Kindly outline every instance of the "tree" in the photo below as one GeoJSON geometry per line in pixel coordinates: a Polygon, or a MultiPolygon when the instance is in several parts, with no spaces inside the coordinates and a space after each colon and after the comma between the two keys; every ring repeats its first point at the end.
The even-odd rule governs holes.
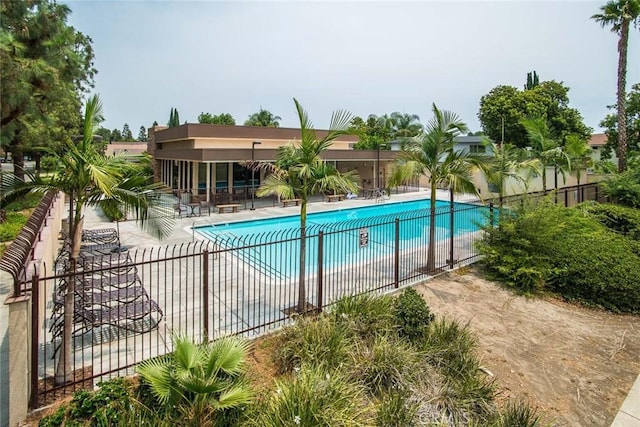
{"type": "Polygon", "coordinates": [[[555,139],[543,118],[535,119],[524,119],[520,121],[526,131],[531,145],[534,156],[540,161],[540,165],[543,189],[545,193],[547,192],[546,171],[547,167],[554,167],[554,190],[558,188],[557,181],[557,173],[560,171],[564,178],[566,172],[570,169],[570,161],[568,156],[562,148],[556,138],[555,139]]]}
{"type": "MultiPolygon", "coordinates": [[[[81,106],[80,94],[91,87],[96,70],[93,66],[93,54],[91,39],[67,24],[70,9],[51,0],[32,0],[28,1],[1,1],[0,6],[0,61],[2,68],[0,75],[0,142],[4,150],[12,153],[15,175],[20,179],[24,179],[24,153],[33,151],[36,146],[41,147],[50,141],[58,141],[77,133],[79,125],[78,119],[81,106]]],[[[39,150],[35,150],[36,155],[40,155],[39,150]]]]}
{"type": "Polygon", "coordinates": [[[393,123],[391,119],[388,115],[378,116],[371,113],[365,122],[359,117],[355,117],[350,125],[352,132],[359,135],[359,141],[355,144],[354,149],[371,150],[375,150],[392,140],[393,134],[393,123]]]}
{"type": "Polygon", "coordinates": [[[154,120],[154,123],[153,121],[152,127],[158,126],[158,122],[154,120]]]}
{"type": "Polygon", "coordinates": [[[306,290],[305,283],[306,261],[306,229],[307,207],[309,197],[315,194],[338,191],[356,193],[358,188],[356,182],[358,178],[353,172],[342,174],[337,170],[333,164],[327,163],[322,159],[322,154],[329,149],[335,139],[342,135],[350,133],[349,126],[351,119],[351,115],[345,111],[339,110],[333,113],[327,134],[323,138],[318,137],[306,112],[294,97],[295,104],[300,124],[301,139],[299,143],[293,143],[282,147],[278,152],[275,163],[261,163],[253,166],[262,168],[270,172],[255,194],[261,197],[271,195],[276,195],[285,199],[300,198],[300,249],[298,298],[297,311],[303,314],[306,310],[306,290]]]}
{"type": "Polygon", "coordinates": [[[590,17],[600,24],[603,28],[610,27],[612,32],[618,35],[618,48],[617,97],[618,137],[617,141],[618,149],[618,166],[619,172],[624,172],[627,167],[627,134],[625,106],[626,94],[627,57],[629,30],[632,23],[640,24],[640,0],[612,0],[600,7],[601,12],[590,17]]]}
{"type": "Polygon", "coordinates": [[[111,142],[116,142],[123,141],[123,136],[121,132],[116,128],[114,128],[111,132],[111,142]]]}
{"type": "Polygon", "coordinates": [[[145,127],[144,126],[140,126],[140,127],[137,140],[140,142],[146,142],[147,140],[147,131],[145,127]]]}
{"type": "Polygon", "coordinates": [[[427,124],[423,133],[408,141],[398,155],[390,181],[390,185],[400,185],[416,177],[426,176],[431,189],[430,204],[429,240],[426,271],[432,273],[435,269],[436,193],[439,186],[448,187],[452,193],[466,192],[478,194],[477,189],[472,181],[473,170],[477,168],[485,168],[488,160],[484,155],[462,151],[454,150],[454,138],[467,132],[466,124],[462,122],[456,114],[447,110],[440,111],[434,103],[432,107],[434,117],[427,124]]]}
{"type": "MultiPolygon", "coordinates": [[[[628,151],[627,157],[630,159],[640,154],[640,83],[637,83],[632,86],[631,90],[627,95],[625,106],[627,143],[628,151]]],[[[605,133],[607,136],[607,143],[606,148],[609,150],[614,149],[618,155],[617,145],[618,137],[618,118],[617,114],[608,114],[599,124],[600,127],[605,128],[605,133]]],[[[607,107],[611,109],[617,109],[616,105],[607,107]]]]}
{"type": "Polygon", "coordinates": [[[393,112],[390,117],[393,128],[392,131],[392,138],[394,139],[418,136],[422,130],[422,125],[419,116],[415,114],[409,114],[405,113],[393,112]]]}
{"type": "Polygon", "coordinates": [[[487,139],[486,138],[485,143],[492,155],[491,159],[487,162],[487,166],[485,170],[486,179],[490,186],[490,191],[498,193],[499,199],[499,206],[502,210],[505,192],[505,185],[508,179],[514,179],[523,183],[525,179],[519,172],[523,170],[539,170],[539,160],[530,157],[528,151],[514,146],[510,144],[497,144],[487,139]]]}
{"type": "Polygon", "coordinates": [[[198,117],[198,123],[203,124],[208,124],[231,125],[235,125],[236,123],[234,118],[228,113],[223,113],[219,115],[211,115],[210,113],[206,113],[202,112],[198,117]]]}
{"type": "Polygon", "coordinates": [[[122,140],[128,142],[133,141],[133,136],[129,126],[126,122],[123,126],[122,133],[122,140]]]}
{"type": "Polygon", "coordinates": [[[591,134],[591,130],[585,125],[579,112],[575,109],[569,107],[568,88],[561,83],[553,81],[543,81],[527,90],[520,90],[511,86],[497,86],[481,98],[478,116],[485,134],[494,141],[507,142],[519,147],[526,147],[529,141],[526,131],[522,125],[521,121],[529,117],[540,117],[545,119],[549,125],[551,132],[563,142],[566,135],[573,134],[583,135],[587,139],[591,134]]]}
{"type": "MultiPolygon", "coordinates": [[[[588,144],[586,140],[577,135],[569,135],[566,139],[565,150],[570,163],[570,170],[572,174],[575,174],[578,186],[579,186],[581,182],[582,170],[593,166],[593,160],[591,156],[592,149],[588,144]]],[[[580,202],[581,192],[578,192],[578,202],[580,202]]]]}
{"type": "Polygon", "coordinates": [[[200,426],[215,424],[215,414],[228,409],[237,408],[251,401],[251,391],[247,384],[243,382],[242,377],[250,343],[234,336],[223,337],[213,342],[197,345],[186,336],[172,335],[173,352],[162,357],[149,359],[141,363],[137,370],[141,377],[149,384],[151,392],[164,407],[176,408],[189,424],[200,426]]]}
{"type": "MultiPolygon", "coordinates": [[[[64,192],[70,200],[69,232],[70,246],[68,265],[71,273],[75,271],[80,249],[84,207],[99,205],[107,200],[133,212],[143,229],[160,238],[167,236],[171,230],[172,221],[166,212],[153,212],[163,208],[156,206],[153,190],[161,189],[161,184],[154,184],[137,187],[129,185],[123,177],[138,176],[148,170],[149,161],[141,156],[105,156],[98,151],[94,143],[95,130],[102,119],[102,106],[98,96],[91,96],[86,104],[83,122],[83,132],[77,143],[67,139],[61,151],[51,151],[51,155],[56,157],[62,169],[54,176],[45,179],[35,176],[4,195],[3,204],[28,192],[44,192],[51,189],[64,192]]],[[[75,295],[75,280],[68,280],[66,291],[62,348],[56,371],[56,383],[66,383],[70,377],[75,295]]]]}
{"type": "Polygon", "coordinates": [[[249,116],[249,119],[244,122],[244,126],[251,126],[274,127],[279,127],[279,121],[282,120],[280,116],[277,116],[271,113],[271,112],[260,107],[260,111],[249,116]]]}
{"type": "Polygon", "coordinates": [[[170,116],[169,120],[167,124],[170,127],[175,127],[180,126],[180,122],[178,110],[174,108],[171,108],[170,116]]]}
{"type": "Polygon", "coordinates": [[[534,70],[533,72],[527,73],[527,81],[524,87],[525,90],[530,90],[539,85],[539,78],[536,71],[534,70]]]}

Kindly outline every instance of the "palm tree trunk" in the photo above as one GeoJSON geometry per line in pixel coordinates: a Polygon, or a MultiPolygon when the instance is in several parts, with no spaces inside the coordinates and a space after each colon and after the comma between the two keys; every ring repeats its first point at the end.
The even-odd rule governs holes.
{"type": "Polygon", "coordinates": [[[546,165],[543,165],[542,168],[542,181],[543,189],[543,193],[545,196],[547,192],[546,177],[546,165]]]}
{"type": "Polygon", "coordinates": [[[300,224],[300,250],[299,275],[298,298],[297,310],[300,315],[306,310],[306,288],[305,284],[306,268],[306,219],[307,203],[306,196],[303,196],[301,203],[300,224]]]}
{"type": "Polygon", "coordinates": [[[627,54],[629,29],[630,23],[630,19],[623,19],[620,30],[620,38],[618,43],[619,59],[618,63],[617,96],[618,145],[618,166],[619,172],[624,172],[627,167],[627,140],[626,117],[626,107],[625,105],[626,97],[627,54]]]}
{"type": "Polygon", "coordinates": [[[435,182],[431,182],[430,212],[429,237],[428,247],[427,258],[427,271],[429,274],[435,271],[435,239],[436,217],[436,190],[437,190],[435,182]]]}
{"type": "MultiPolygon", "coordinates": [[[[77,265],[77,261],[80,248],[83,223],[82,212],[82,203],[76,203],[75,214],[70,229],[71,248],[70,249],[68,278],[66,292],[64,299],[64,314],[63,333],[60,353],[56,370],[54,380],[57,385],[66,384],[71,380],[72,356],[73,325],[74,321],[75,297],[75,288],[77,265]]],[[[69,202],[72,203],[73,197],[72,195],[69,202]]]]}

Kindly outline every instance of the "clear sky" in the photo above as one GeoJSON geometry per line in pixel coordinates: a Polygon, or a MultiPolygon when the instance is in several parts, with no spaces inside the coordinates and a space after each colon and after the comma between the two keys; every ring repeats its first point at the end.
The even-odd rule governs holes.
{"type": "MultiPolygon", "coordinates": [[[[126,121],[136,137],[140,125],[167,124],[171,107],[177,107],[181,121],[196,122],[200,112],[231,113],[240,125],[261,106],[282,118],[281,126],[297,127],[297,119],[292,98],[296,97],[307,110],[317,128],[327,127],[332,110],[344,109],[363,117],[395,112],[418,114],[424,124],[430,117],[431,104],[457,112],[473,131],[481,130],[477,115],[480,97],[501,83],[522,88],[528,71],[536,70],[541,80],[563,81],[569,88],[570,105],[581,111],[587,125],[598,131],[597,123],[608,113],[606,106],[616,103],[617,36],[590,19],[605,1],[376,1],[277,1],[75,1],[67,2],[73,12],[69,23],[93,39],[97,71],[95,91],[102,96],[107,128],[121,128],[126,121]]],[[[640,31],[632,29],[629,46],[628,87],[640,80],[640,31]]]]}

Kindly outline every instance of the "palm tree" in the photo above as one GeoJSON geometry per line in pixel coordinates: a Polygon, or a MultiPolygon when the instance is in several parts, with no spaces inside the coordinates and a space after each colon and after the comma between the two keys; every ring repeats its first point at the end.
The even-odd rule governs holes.
{"type": "Polygon", "coordinates": [[[538,159],[531,158],[526,150],[517,147],[511,144],[497,144],[486,139],[485,145],[492,154],[489,164],[485,171],[487,182],[497,190],[499,197],[499,206],[502,210],[505,190],[505,185],[508,179],[514,179],[523,183],[526,179],[518,173],[524,169],[532,169],[536,170],[540,167],[538,159]]]}
{"type": "Polygon", "coordinates": [[[358,177],[354,172],[341,173],[331,164],[325,163],[321,156],[325,151],[329,149],[335,139],[342,135],[350,133],[349,128],[351,120],[351,114],[343,110],[339,110],[333,113],[327,134],[321,138],[318,137],[306,112],[294,97],[300,125],[301,139],[299,143],[292,143],[281,148],[277,155],[275,163],[261,163],[253,166],[265,169],[270,172],[255,194],[260,197],[274,195],[285,199],[300,198],[300,251],[298,300],[297,309],[299,313],[306,311],[306,296],[305,281],[306,259],[306,229],[307,207],[309,197],[315,194],[339,191],[356,193],[358,189],[357,182],[358,177]]]}
{"type": "Polygon", "coordinates": [[[454,150],[454,137],[467,132],[467,127],[455,113],[446,110],[440,111],[434,103],[432,107],[434,116],[427,124],[423,133],[409,140],[398,155],[390,181],[390,185],[400,185],[418,176],[427,176],[431,191],[430,202],[429,241],[426,270],[432,273],[435,269],[435,238],[436,216],[436,191],[439,186],[447,186],[452,193],[468,192],[478,194],[478,190],[472,181],[473,169],[486,167],[487,159],[484,155],[462,151],[454,150]]]}
{"type": "Polygon", "coordinates": [[[244,123],[245,126],[251,126],[274,127],[279,127],[279,121],[282,121],[281,117],[273,114],[271,112],[260,107],[259,112],[252,114],[244,123]]]}
{"type": "Polygon", "coordinates": [[[390,117],[393,127],[393,138],[400,138],[413,137],[419,134],[422,130],[422,126],[419,116],[414,114],[404,114],[397,112],[393,112],[390,117]]]}
{"type": "Polygon", "coordinates": [[[153,394],[159,402],[167,407],[177,407],[188,423],[199,426],[211,425],[215,422],[214,415],[218,412],[242,406],[251,400],[250,388],[242,380],[245,360],[250,346],[248,342],[235,336],[225,337],[211,343],[198,345],[185,336],[173,335],[172,339],[174,351],[167,355],[142,362],[138,368],[138,373],[149,385],[153,394]]]}
{"type": "Polygon", "coordinates": [[[570,168],[570,159],[559,144],[557,140],[552,136],[545,120],[541,118],[532,119],[531,117],[520,121],[527,133],[534,155],[539,161],[541,172],[543,192],[547,192],[546,171],[547,167],[554,167],[554,190],[557,189],[557,173],[560,172],[565,178],[565,174],[570,168]]]}
{"type": "Polygon", "coordinates": [[[618,50],[619,56],[618,60],[617,81],[617,107],[618,129],[618,150],[619,162],[618,166],[619,172],[625,171],[627,166],[627,141],[625,104],[626,94],[627,56],[629,31],[631,24],[635,23],[637,26],[640,21],[640,0],[612,0],[600,7],[601,13],[596,14],[591,17],[603,27],[611,27],[611,31],[619,36],[618,43],[618,50]]]}
{"type": "MultiPolygon", "coordinates": [[[[4,203],[28,192],[45,192],[51,189],[65,193],[69,200],[69,229],[70,251],[68,264],[70,273],[75,272],[80,249],[84,206],[97,206],[102,204],[123,206],[125,210],[133,213],[144,229],[160,239],[169,234],[172,224],[171,216],[164,212],[155,212],[164,209],[156,205],[155,191],[163,187],[159,184],[148,184],[140,179],[140,171],[145,165],[145,159],[140,156],[106,156],[98,151],[94,143],[94,136],[99,124],[102,120],[102,106],[98,96],[94,95],[86,102],[82,133],[77,142],[69,140],[65,142],[60,152],[49,152],[58,159],[62,169],[49,179],[31,175],[29,180],[18,185],[15,189],[4,195],[4,203]]],[[[74,310],[75,280],[68,280],[65,298],[64,322],[61,352],[56,371],[56,383],[67,383],[71,374],[71,357],[74,310]]]]}
{"type": "MultiPolygon", "coordinates": [[[[571,172],[575,174],[578,186],[580,185],[582,170],[593,166],[593,160],[591,156],[592,149],[585,140],[578,135],[572,134],[566,137],[565,150],[570,160],[571,168],[571,172]]],[[[581,191],[578,194],[578,202],[581,202],[581,191]]]]}

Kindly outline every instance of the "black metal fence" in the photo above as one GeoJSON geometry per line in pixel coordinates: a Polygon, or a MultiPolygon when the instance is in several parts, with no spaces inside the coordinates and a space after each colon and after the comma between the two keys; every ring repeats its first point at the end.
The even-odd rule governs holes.
{"type": "MultiPolygon", "coordinates": [[[[329,225],[309,225],[302,240],[299,228],[241,237],[207,228],[197,228],[196,235],[203,240],[170,247],[147,249],[101,256],[82,255],[73,274],[64,271],[65,259],[31,280],[32,305],[32,407],[38,407],[78,388],[86,388],[112,376],[132,374],[140,361],[171,352],[171,333],[180,333],[200,341],[212,340],[228,334],[256,336],[290,321],[304,294],[304,311],[319,312],[344,296],[391,290],[414,283],[442,271],[473,262],[478,256],[473,244],[482,237],[481,225],[493,222],[497,216],[492,204],[454,203],[436,208],[368,219],[350,219],[329,225]],[[61,356],[60,308],[66,284],[75,283],[72,350],[70,383],[58,386],[53,378],[61,356]]],[[[583,186],[555,194],[569,206],[575,190],[584,200],[600,198],[596,186],[583,186]]],[[[517,203],[517,198],[509,198],[508,203],[517,203]]]]}

